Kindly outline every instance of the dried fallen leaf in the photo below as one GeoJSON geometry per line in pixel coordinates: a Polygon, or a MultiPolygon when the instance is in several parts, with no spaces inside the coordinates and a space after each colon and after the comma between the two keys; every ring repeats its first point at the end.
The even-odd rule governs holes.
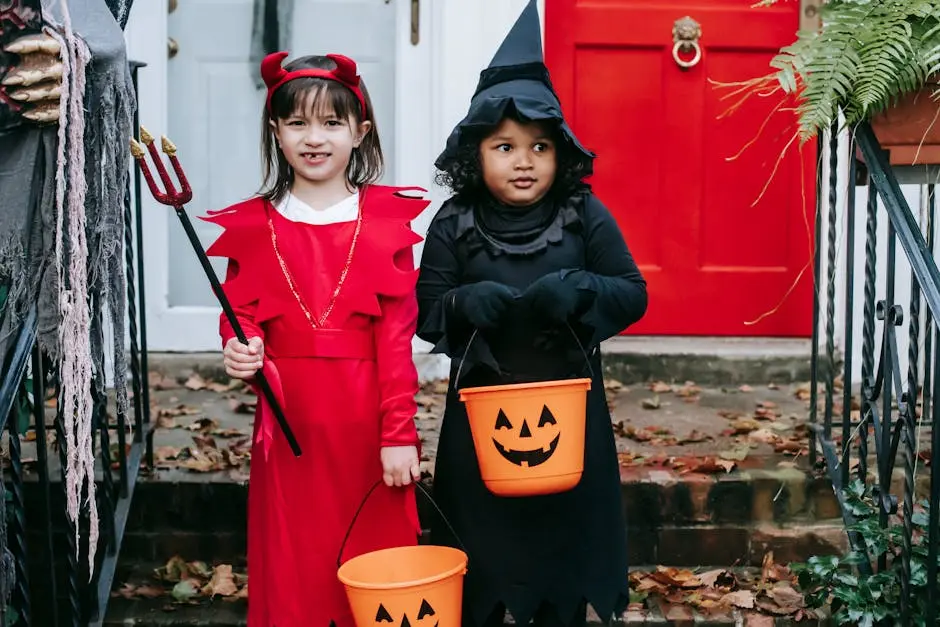
{"type": "Polygon", "coordinates": [[[629,424],[623,431],[623,437],[639,442],[647,442],[655,446],[665,446],[677,444],[677,438],[673,435],[669,429],[655,426],[649,426],[638,429],[629,424]]]}
{"type": "Polygon", "coordinates": [[[676,390],[675,394],[680,397],[687,398],[695,397],[701,393],[701,389],[692,382],[686,382],[686,384],[676,390]]]}
{"type": "Polygon", "coordinates": [[[755,600],[754,593],[749,590],[736,590],[738,591],[731,592],[723,596],[721,602],[723,604],[744,609],[750,609],[755,607],[755,600]]]}
{"type": "Polygon", "coordinates": [[[659,394],[662,393],[667,393],[672,391],[672,386],[661,381],[657,381],[650,384],[649,389],[655,393],[659,394]]]}
{"type": "Polygon", "coordinates": [[[233,391],[243,387],[244,383],[243,381],[236,379],[230,379],[229,383],[223,383],[215,381],[207,382],[205,387],[210,391],[218,393],[225,393],[233,391]]]}
{"type": "Polygon", "coordinates": [[[738,390],[743,393],[748,393],[753,391],[753,389],[750,385],[744,384],[740,386],[739,386],[738,390]]]}
{"type": "Polygon", "coordinates": [[[177,582],[189,575],[188,566],[181,556],[175,555],[169,559],[167,563],[154,571],[155,577],[160,580],[172,583],[177,582]]]}
{"type": "Polygon", "coordinates": [[[187,415],[195,415],[201,413],[199,409],[188,406],[184,404],[178,404],[173,407],[158,408],[157,413],[158,417],[177,417],[187,415]]]}
{"type": "Polygon", "coordinates": [[[240,414],[254,414],[256,409],[256,402],[254,401],[250,402],[240,401],[236,399],[229,399],[229,405],[230,409],[233,413],[240,414]]]}
{"type": "Polygon", "coordinates": [[[774,556],[773,551],[769,551],[764,556],[762,561],[761,578],[762,583],[786,581],[790,580],[792,575],[788,567],[784,565],[777,564],[774,560],[774,556]]]}
{"type": "Polygon", "coordinates": [[[228,438],[243,437],[249,435],[241,430],[233,428],[226,428],[224,429],[214,429],[210,431],[210,434],[221,438],[228,438]]]}
{"type": "Polygon", "coordinates": [[[183,449],[178,447],[166,446],[161,446],[154,449],[154,459],[157,464],[177,459],[183,449]]]}
{"type": "Polygon", "coordinates": [[[179,387],[178,383],[173,379],[155,371],[151,371],[149,374],[149,384],[151,389],[160,391],[165,390],[175,389],[179,387]]]}
{"type": "Polygon", "coordinates": [[[744,418],[733,421],[730,426],[731,430],[731,435],[740,435],[749,433],[757,430],[761,428],[761,426],[757,421],[750,419],[744,418]]]}
{"type": "Polygon", "coordinates": [[[802,401],[806,401],[810,399],[810,383],[806,382],[801,384],[794,389],[794,395],[797,399],[802,401]]]}
{"type": "Polygon", "coordinates": [[[719,457],[724,460],[742,461],[746,459],[750,451],[750,446],[746,444],[738,446],[736,446],[730,449],[719,452],[719,457]]]}
{"type": "Polygon", "coordinates": [[[774,445],[780,436],[779,436],[768,429],[759,429],[749,433],[747,437],[752,441],[774,445]]]}
{"type": "Polygon", "coordinates": [[[183,603],[191,602],[193,598],[199,593],[195,582],[191,579],[185,579],[175,584],[171,592],[172,597],[178,602],[183,603]]]}
{"type": "Polygon", "coordinates": [[[202,593],[207,597],[221,596],[226,597],[234,595],[238,592],[238,587],[235,583],[231,565],[226,564],[222,564],[217,566],[213,569],[211,579],[202,589],[202,593]]]}
{"type": "Polygon", "coordinates": [[[774,450],[779,453],[798,454],[804,450],[804,444],[798,441],[790,440],[779,440],[774,446],[774,450]]]}
{"type": "Polygon", "coordinates": [[[734,586],[734,578],[732,574],[725,569],[714,569],[697,575],[703,585],[710,588],[718,586],[730,588],[734,586]]]}
{"type": "Polygon", "coordinates": [[[685,444],[698,443],[713,440],[712,436],[700,431],[693,429],[688,435],[678,440],[677,444],[685,444]]]}
{"type": "Polygon", "coordinates": [[[193,373],[187,380],[184,385],[187,389],[195,391],[206,389],[208,382],[201,376],[197,373],[193,373]]]}
{"type": "Polygon", "coordinates": [[[778,582],[775,586],[765,593],[783,610],[788,614],[792,614],[803,607],[804,601],[802,594],[796,590],[787,582],[778,582]]]}
{"type": "Polygon", "coordinates": [[[723,460],[712,457],[686,459],[682,459],[672,460],[671,466],[681,474],[696,473],[707,474],[712,474],[724,472],[729,472],[735,467],[736,463],[732,461],[723,460]]]}
{"type": "Polygon", "coordinates": [[[657,566],[656,571],[650,574],[650,577],[656,581],[669,585],[685,588],[693,588],[701,586],[701,580],[690,570],[671,567],[657,566]]]}
{"type": "Polygon", "coordinates": [[[112,592],[111,596],[115,597],[119,596],[127,599],[144,598],[155,598],[166,595],[165,591],[161,588],[147,584],[141,585],[130,583],[124,583],[120,589],[112,592]]]}
{"type": "Polygon", "coordinates": [[[441,400],[439,396],[428,394],[419,394],[415,396],[415,401],[419,406],[427,408],[436,407],[441,404],[441,400]]]}
{"type": "Polygon", "coordinates": [[[201,418],[186,426],[187,430],[196,431],[204,433],[217,429],[219,425],[218,421],[216,419],[206,418],[201,418]]]}
{"type": "Polygon", "coordinates": [[[660,397],[656,395],[651,398],[646,398],[642,400],[641,404],[642,408],[652,410],[661,408],[661,404],[660,397]]]}

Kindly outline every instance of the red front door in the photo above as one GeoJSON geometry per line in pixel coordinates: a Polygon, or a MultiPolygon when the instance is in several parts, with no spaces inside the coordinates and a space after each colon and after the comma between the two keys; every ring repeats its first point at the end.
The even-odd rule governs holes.
{"type": "MultiPolygon", "coordinates": [[[[761,77],[772,71],[768,63],[780,48],[792,42],[798,29],[799,2],[782,2],[770,8],[750,8],[754,0],[546,0],[546,59],[568,120],[582,142],[598,154],[592,183],[596,193],[614,214],[649,285],[649,308],[646,317],[630,333],[653,335],[810,336],[812,324],[812,249],[815,188],[815,145],[792,142],[785,158],[777,160],[795,133],[794,113],[773,110],[781,101],[779,95],[753,96],[732,115],[719,118],[736,99],[726,98],[731,90],[713,85],[761,77]],[[701,25],[701,60],[692,68],[682,68],[673,56],[673,25],[686,15],[701,25]]],[[[694,54],[680,52],[679,60],[690,61],[694,54]]]]}

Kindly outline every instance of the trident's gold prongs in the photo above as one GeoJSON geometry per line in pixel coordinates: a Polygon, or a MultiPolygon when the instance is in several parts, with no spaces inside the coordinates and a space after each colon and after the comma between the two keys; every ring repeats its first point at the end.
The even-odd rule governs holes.
{"type": "Polygon", "coordinates": [[[166,154],[171,157],[176,156],[177,148],[165,135],[161,137],[162,151],[166,154]]]}
{"type": "Polygon", "coordinates": [[[140,141],[144,144],[149,146],[154,140],[153,136],[149,133],[145,127],[140,126],[140,141]]]}
{"type": "Polygon", "coordinates": [[[145,153],[143,148],[134,138],[130,138],[130,148],[133,158],[138,159],[144,157],[145,153]]]}

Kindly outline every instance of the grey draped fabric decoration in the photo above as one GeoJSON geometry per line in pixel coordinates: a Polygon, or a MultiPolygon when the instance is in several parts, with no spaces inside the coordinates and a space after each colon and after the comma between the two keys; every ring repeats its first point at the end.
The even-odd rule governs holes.
{"type": "MultiPolygon", "coordinates": [[[[46,150],[47,145],[54,146],[54,132],[46,131],[20,132],[15,107],[11,102],[0,97],[0,205],[3,209],[0,213],[0,284],[6,285],[8,290],[4,306],[0,307],[0,363],[6,358],[11,337],[21,321],[25,304],[36,295],[40,280],[43,239],[41,206],[43,197],[51,201],[52,188],[46,184],[45,168],[52,166],[42,157],[54,154],[54,150],[46,150]],[[33,220],[34,208],[39,215],[33,220]],[[32,228],[36,224],[41,225],[39,230],[32,228]]],[[[17,37],[38,32],[42,24],[38,0],[0,0],[0,11],[4,18],[0,20],[0,81],[16,61],[15,56],[4,52],[2,48],[17,37]]],[[[6,516],[0,514],[0,624],[6,624],[7,604],[15,582],[14,558],[8,546],[6,516]]],[[[5,482],[0,481],[0,503],[6,503],[5,482]]]]}
{"type": "Polygon", "coordinates": [[[264,85],[258,69],[263,58],[270,53],[289,49],[291,45],[294,8],[294,0],[254,0],[253,26],[252,30],[249,60],[253,79],[258,89],[262,89],[264,85]]]}
{"type": "MultiPolygon", "coordinates": [[[[40,346],[66,376],[62,358],[69,355],[90,366],[92,386],[101,394],[106,393],[103,318],[95,312],[107,311],[113,332],[114,384],[119,411],[126,411],[125,299],[126,295],[123,259],[124,198],[129,166],[128,142],[136,103],[122,31],[134,0],[41,0],[43,25],[67,43],[66,30],[71,31],[78,47],[62,51],[70,66],[72,90],[62,89],[74,115],[62,116],[62,126],[39,126],[8,116],[0,131],[0,266],[0,283],[10,286],[0,326],[0,355],[6,355],[30,307],[38,307],[40,346]],[[69,268],[69,253],[88,249],[82,268],[88,291],[74,296],[76,305],[90,308],[83,328],[63,327],[62,298],[73,286],[75,267],[69,268]],[[69,217],[57,201],[57,185],[66,199],[85,197],[69,217]],[[84,213],[83,242],[74,242],[67,229],[70,219],[78,224],[84,213]],[[61,237],[62,256],[57,266],[56,236],[61,237]],[[83,73],[84,90],[75,78],[83,73]],[[87,59],[75,52],[87,50],[87,59]],[[72,125],[80,132],[78,142],[72,125]]],[[[11,572],[0,567],[0,588],[4,603],[12,586],[11,572]]],[[[5,566],[7,558],[5,529],[0,528],[0,565],[5,566]]],[[[91,525],[89,560],[94,560],[98,526],[91,525]]],[[[87,504],[93,524],[98,518],[91,485],[87,504]]],[[[83,460],[94,457],[90,448],[76,451],[83,460]]],[[[80,495],[84,477],[70,477],[67,483],[77,483],[80,495]]],[[[90,424],[90,415],[77,415],[76,423],[90,424]]],[[[13,38],[8,30],[0,30],[0,41],[13,38]]],[[[27,0],[0,0],[0,5],[27,0]]]]}

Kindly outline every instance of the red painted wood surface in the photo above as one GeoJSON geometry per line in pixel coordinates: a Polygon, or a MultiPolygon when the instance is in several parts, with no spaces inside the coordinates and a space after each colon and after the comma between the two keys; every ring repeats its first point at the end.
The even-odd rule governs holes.
{"type": "Polygon", "coordinates": [[[810,336],[812,324],[812,249],[815,189],[815,145],[793,141],[784,160],[777,160],[796,131],[793,111],[772,111],[782,102],[779,93],[766,97],[752,97],[732,115],[720,118],[738,98],[728,98],[731,90],[713,85],[763,76],[770,72],[769,61],[781,47],[793,42],[798,26],[799,2],[783,2],[771,8],[751,8],[752,0],[546,0],[546,59],[567,118],[583,143],[598,154],[592,183],[597,194],[614,213],[649,284],[650,304],[646,318],[630,330],[631,335],[810,336]],[[701,25],[702,60],[695,67],[683,70],[673,59],[673,22],[688,15],[701,25]]]}

